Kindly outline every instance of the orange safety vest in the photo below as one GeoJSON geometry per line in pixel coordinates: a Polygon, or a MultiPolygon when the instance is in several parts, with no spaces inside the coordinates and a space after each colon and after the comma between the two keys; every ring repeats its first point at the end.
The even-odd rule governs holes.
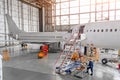
{"type": "Polygon", "coordinates": [[[79,56],[78,52],[74,52],[71,57],[72,60],[76,60],[80,57],[79,56]]]}

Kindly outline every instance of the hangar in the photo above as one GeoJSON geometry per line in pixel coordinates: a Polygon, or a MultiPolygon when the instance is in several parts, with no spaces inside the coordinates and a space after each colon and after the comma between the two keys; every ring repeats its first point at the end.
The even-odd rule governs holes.
{"type": "Polygon", "coordinates": [[[0,57],[0,80],[58,80],[81,80],[79,79],[86,80],[119,80],[120,78],[120,38],[120,4],[120,0],[0,0],[0,52],[1,50],[0,57]],[[92,68],[90,67],[92,62],[92,68]]]}

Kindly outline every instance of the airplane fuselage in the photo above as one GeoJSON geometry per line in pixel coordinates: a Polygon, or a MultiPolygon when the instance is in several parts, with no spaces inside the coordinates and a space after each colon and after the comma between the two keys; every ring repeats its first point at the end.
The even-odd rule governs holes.
{"type": "Polygon", "coordinates": [[[32,43],[33,41],[33,43],[37,42],[35,43],[44,42],[58,42],[63,41],[63,35],[64,35],[68,32],[23,32],[18,34],[18,38],[17,39],[23,42],[25,42],[32,43]]]}
{"type": "Polygon", "coordinates": [[[86,40],[84,42],[85,44],[89,44],[89,45],[93,44],[95,47],[104,48],[113,48],[117,49],[118,48],[119,50],[120,46],[120,21],[108,21],[110,22],[107,21],[105,22],[101,22],[89,23],[85,25],[84,32],[86,35],[86,40]]]}
{"type": "MultiPolygon", "coordinates": [[[[95,47],[106,48],[113,48],[117,49],[118,48],[119,50],[120,46],[120,21],[106,21],[102,22],[98,22],[90,23],[80,26],[79,24],[77,27],[73,27],[72,29],[72,33],[73,35],[80,32],[82,34],[86,34],[82,36],[84,37],[85,36],[86,38],[81,39],[81,43],[85,44],[85,45],[89,44],[89,45],[93,44],[95,47]]],[[[23,42],[31,42],[29,43],[34,42],[38,43],[41,42],[60,42],[66,40],[67,41],[69,37],[65,37],[65,39],[63,38],[69,33],[59,32],[28,32],[28,33],[23,31],[19,29],[13,20],[12,17],[11,17],[7,14],[6,13],[6,17],[7,19],[9,32],[11,35],[11,37],[16,38],[14,39],[21,40],[23,42]]]]}

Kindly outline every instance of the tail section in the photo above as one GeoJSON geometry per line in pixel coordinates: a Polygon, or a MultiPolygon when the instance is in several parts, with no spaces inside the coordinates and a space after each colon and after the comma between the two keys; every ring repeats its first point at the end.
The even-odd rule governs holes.
{"type": "Polygon", "coordinates": [[[10,15],[6,14],[7,24],[8,22],[8,28],[10,36],[14,38],[14,39],[18,39],[17,38],[19,34],[19,33],[24,32],[20,30],[15,23],[10,15]]]}

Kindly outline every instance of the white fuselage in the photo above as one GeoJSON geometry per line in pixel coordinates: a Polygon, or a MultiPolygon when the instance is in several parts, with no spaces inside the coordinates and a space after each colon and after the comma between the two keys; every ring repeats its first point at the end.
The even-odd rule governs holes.
{"type": "MultiPolygon", "coordinates": [[[[75,25],[72,29],[72,35],[73,35],[80,32],[82,34],[86,34],[84,35],[80,35],[82,36],[81,41],[83,42],[80,42],[84,44],[88,45],[87,44],[91,45],[92,43],[95,47],[106,48],[111,48],[120,49],[120,21],[106,21],[104,22],[98,22],[90,23],[83,25],[77,25],[75,28],[75,25]]],[[[19,29],[13,20],[12,17],[7,14],[6,13],[6,18],[8,23],[8,27],[10,36],[18,40],[21,40],[23,42],[28,42],[32,43],[33,42],[37,43],[42,42],[61,42],[65,40],[66,40],[67,42],[70,37],[66,34],[70,34],[69,33],[63,32],[35,32],[37,33],[30,32],[28,33],[21,30],[19,30],[19,29]]]]}
{"type": "Polygon", "coordinates": [[[84,32],[86,35],[86,41],[85,39],[84,44],[89,44],[89,45],[93,44],[95,47],[106,48],[112,48],[119,49],[120,47],[120,21],[108,21],[110,22],[107,21],[105,22],[101,22],[89,23],[85,25],[84,32]]]}
{"type": "Polygon", "coordinates": [[[68,32],[21,32],[23,33],[19,33],[18,36],[18,40],[23,41],[21,42],[34,43],[47,42],[57,42],[64,41],[63,36],[68,32]]]}

